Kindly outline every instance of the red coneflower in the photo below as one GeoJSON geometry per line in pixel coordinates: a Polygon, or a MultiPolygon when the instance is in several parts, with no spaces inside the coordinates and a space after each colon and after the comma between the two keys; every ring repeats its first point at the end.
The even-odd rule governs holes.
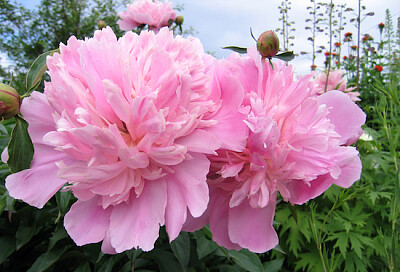
{"type": "Polygon", "coordinates": [[[343,44],[341,42],[337,42],[333,44],[337,47],[339,47],[343,44]]]}
{"type": "Polygon", "coordinates": [[[325,52],[325,56],[328,57],[330,54],[330,52],[325,52]]]}
{"type": "Polygon", "coordinates": [[[350,32],[348,32],[343,35],[346,37],[352,37],[352,33],[350,32]]]}
{"type": "Polygon", "coordinates": [[[379,72],[381,72],[383,69],[384,68],[380,65],[375,65],[374,69],[379,72]]]}
{"type": "Polygon", "coordinates": [[[347,58],[347,56],[343,56],[343,60],[346,60],[347,58]]]}
{"type": "Polygon", "coordinates": [[[357,50],[357,45],[354,45],[350,47],[352,48],[350,49],[357,50]]]}

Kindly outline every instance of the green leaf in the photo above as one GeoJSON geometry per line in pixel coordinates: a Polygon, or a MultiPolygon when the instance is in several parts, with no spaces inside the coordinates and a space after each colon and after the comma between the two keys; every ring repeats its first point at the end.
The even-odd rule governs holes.
{"type": "Polygon", "coordinates": [[[2,264],[16,249],[16,242],[14,237],[8,236],[2,236],[4,237],[0,237],[0,264],[2,264]]]}
{"type": "Polygon", "coordinates": [[[91,272],[91,270],[89,262],[86,262],[81,264],[73,271],[76,272],[91,272]]]}
{"type": "Polygon", "coordinates": [[[63,226],[58,225],[57,228],[50,239],[49,244],[48,251],[49,251],[55,246],[57,242],[68,236],[63,226]]]}
{"type": "Polygon", "coordinates": [[[293,52],[294,51],[286,51],[288,52],[284,52],[276,55],[272,58],[277,58],[282,60],[285,61],[289,61],[293,60],[295,56],[293,52]]]}
{"type": "Polygon", "coordinates": [[[201,236],[197,236],[196,242],[197,246],[196,251],[197,249],[198,258],[201,259],[206,256],[207,256],[213,252],[218,248],[218,245],[213,241],[201,236]]]}
{"type": "Polygon", "coordinates": [[[8,147],[9,160],[7,162],[10,169],[13,173],[19,172],[19,171],[30,168],[33,157],[34,150],[33,149],[33,145],[27,130],[29,124],[25,120],[18,116],[16,116],[16,124],[11,134],[11,138],[8,147]]]}
{"type": "Polygon", "coordinates": [[[171,243],[171,248],[174,254],[181,266],[183,270],[183,271],[187,271],[187,266],[189,262],[190,256],[190,240],[187,232],[181,232],[177,238],[171,243]]]}
{"type": "Polygon", "coordinates": [[[277,259],[267,262],[263,263],[263,267],[264,271],[269,272],[279,272],[283,265],[284,259],[277,259]]]}
{"type": "Polygon", "coordinates": [[[240,250],[242,251],[229,250],[229,254],[231,258],[232,258],[234,262],[247,271],[252,272],[260,272],[264,271],[263,268],[262,264],[259,258],[256,254],[244,249],[240,250]]]}
{"type": "Polygon", "coordinates": [[[59,49],[55,49],[44,53],[38,56],[32,64],[26,76],[26,89],[28,93],[33,90],[39,85],[43,75],[47,69],[46,59],[48,55],[52,56],[55,52],[59,52],[59,49]]]}
{"type": "Polygon", "coordinates": [[[27,272],[39,272],[44,271],[50,267],[61,258],[62,255],[67,251],[68,247],[60,247],[58,248],[54,248],[53,250],[49,251],[48,251],[43,254],[38,258],[27,272]]]}
{"type": "Polygon", "coordinates": [[[34,235],[36,231],[36,224],[30,225],[29,223],[28,225],[23,223],[22,221],[18,228],[16,235],[16,249],[18,250],[24,245],[30,241],[34,235]]]}
{"type": "Polygon", "coordinates": [[[163,250],[158,250],[156,249],[144,255],[143,256],[147,258],[150,258],[156,262],[160,270],[160,272],[168,272],[173,271],[175,272],[182,271],[180,266],[174,255],[171,252],[163,250]]]}
{"type": "Polygon", "coordinates": [[[3,212],[6,206],[7,193],[5,193],[1,196],[0,201],[0,215],[3,212]]]}
{"type": "Polygon", "coordinates": [[[67,191],[63,192],[60,191],[56,193],[56,201],[60,212],[63,213],[65,212],[69,205],[69,202],[71,198],[72,194],[72,192],[71,191],[67,191]]]}
{"type": "Polygon", "coordinates": [[[238,53],[243,54],[247,53],[247,48],[240,47],[234,46],[226,46],[228,47],[223,47],[223,49],[226,49],[231,50],[238,53]]]}

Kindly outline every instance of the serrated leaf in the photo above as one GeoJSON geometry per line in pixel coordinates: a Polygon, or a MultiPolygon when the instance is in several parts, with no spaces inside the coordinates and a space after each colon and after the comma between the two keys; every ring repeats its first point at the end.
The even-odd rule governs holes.
{"type": "Polygon", "coordinates": [[[223,47],[223,49],[226,49],[231,50],[238,53],[243,54],[247,53],[247,48],[240,47],[234,46],[226,46],[228,47],[223,47]]]}
{"type": "Polygon", "coordinates": [[[295,56],[293,52],[294,51],[286,51],[288,52],[284,52],[276,55],[272,58],[277,58],[282,60],[285,61],[289,61],[293,60],[295,56]]]}
{"type": "Polygon", "coordinates": [[[187,232],[181,232],[177,238],[171,243],[171,248],[175,256],[180,264],[183,271],[187,271],[187,266],[189,262],[190,256],[190,240],[187,232]]]}
{"type": "Polygon", "coordinates": [[[33,157],[34,150],[33,149],[33,145],[27,130],[29,124],[25,120],[18,116],[14,119],[16,120],[16,124],[13,130],[12,129],[11,137],[10,141],[8,145],[8,152],[9,156],[8,165],[11,171],[14,173],[30,168],[33,157]]]}
{"type": "Polygon", "coordinates": [[[67,251],[68,247],[61,247],[59,248],[54,248],[53,250],[49,251],[48,251],[43,254],[38,258],[27,272],[39,272],[44,271],[50,267],[61,258],[62,255],[67,251]]]}
{"type": "Polygon", "coordinates": [[[329,236],[329,237],[327,240],[327,241],[336,240],[336,242],[334,246],[336,248],[338,247],[344,259],[346,259],[347,248],[348,242],[348,233],[346,232],[338,232],[340,233],[335,233],[329,236]]]}
{"type": "Polygon", "coordinates": [[[229,250],[229,255],[232,259],[234,262],[247,271],[252,272],[264,272],[263,267],[261,262],[259,258],[256,254],[244,249],[238,251],[233,250],[229,250]]]}
{"type": "Polygon", "coordinates": [[[359,258],[362,258],[362,251],[361,251],[363,248],[361,241],[359,238],[359,235],[358,235],[354,233],[349,233],[349,238],[351,245],[351,249],[353,249],[359,258]]]}
{"type": "Polygon", "coordinates": [[[283,265],[284,259],[278,259],[276,260],[275,260],[263,263],[263,268],[265,272],[276,272],[280,271],[283,265]]]}
{"type": "Polygon", "coordinates": [[[27,92],[29,92],[36,88],[39,85],[43,75],[47,69],[46,59],[48,55],[52,56],[55,52],[59,52],[59,49],[55,49],[44,53],[38,56],[32,64],[26,76],[26,88],[27,92]]]}

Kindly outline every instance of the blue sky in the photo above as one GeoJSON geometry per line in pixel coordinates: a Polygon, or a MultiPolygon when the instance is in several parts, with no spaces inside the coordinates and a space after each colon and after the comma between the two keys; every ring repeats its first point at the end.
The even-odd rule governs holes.
{"type": "MultiPolygon", "coordinates": [[[[192,26],[197,32],[194,36],[198,37],[202,42],[206,51],[212,52],[218,58],[226,57],[232,52],[221,49],[221,47],[231,45],[246,47],[254,45],[254,42],[250,35],[250,26],[256,38],[265,30],[275,29],[281,25],[278,19],[280,15],[278,7],[282,0],[169,0],[175,4],[184,4],[184,9],[181,14],[185,17],[184,26],[192,26]]],[[[362,33],[368,33],[377,38],[379,37],[378,24],[385,21],[385,10],[388,8],[391,12],[395,25],[400,14],[400,0],[385,0],[383,5],[381,0],[363,0],[361,4],[367,7],[366,12],[375,12],[374,17],[367,17],[362,24],[362,33]]],[[[292,9],[289,14],[290,20],[295,21],[295,42],[294,50],[296,54],[302,51],[311,51],[310,43],[306,41],[309,36],[305,29],[305,20],[308,14],[306,7],[310,4],[310,0],[292,0],[292,9]]],[[[304,74],[309,72],[311,61],[309,55],[297,56],[292,63],[295,67],[297,73],[304,74]]],[[[333,0],[336,5],[345,3],[349,7],[356,9],[358,0],[333,0]]],[[[17,0],[27,8],[31,8],[40,3],[40,0],[17,0]]],[[[349,26],[343,31],[356,33],[356,28],[349,26]]],[[[321,35],[318,39],[323,43],[327,39],[321,35]]],[[[322,65],[323,57],[318,60],[318,64],[322,65]]]]}

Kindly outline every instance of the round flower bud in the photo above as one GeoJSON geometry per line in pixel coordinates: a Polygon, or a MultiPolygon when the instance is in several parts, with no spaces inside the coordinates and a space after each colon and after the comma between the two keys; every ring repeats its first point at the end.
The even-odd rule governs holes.
{"type": "Polygon", "coordinates": [[[262,33],[259,37],[257,43],[257,48],[258,52],[262,55],[263,58],[271,58],[275,56],[279,50],[279,41],[278,37],[274,31],[270,30],[262,33]]]}
{"type": "Polygon", "coordinates": [[[105,28],[106,26],[106,24],[103,20],[99,20],[97,24],[98,28],[101,29],[105,28]]]}
{"type": "Polygon", "coordinates": [[[175,22],[177,25],[182,25],[183,21],[184,21],[184,17],[181,15],[180,15],[176,17],[175,22]]]}
{"type": "Polygon", "coordinates": [[[8,85],[1,83],[0,84],[0,115],[1,119],[9,119],[13,117],[19,113],[19,111],[21,103],[21,99],[18,93],[15,89],[8,85]]]}

